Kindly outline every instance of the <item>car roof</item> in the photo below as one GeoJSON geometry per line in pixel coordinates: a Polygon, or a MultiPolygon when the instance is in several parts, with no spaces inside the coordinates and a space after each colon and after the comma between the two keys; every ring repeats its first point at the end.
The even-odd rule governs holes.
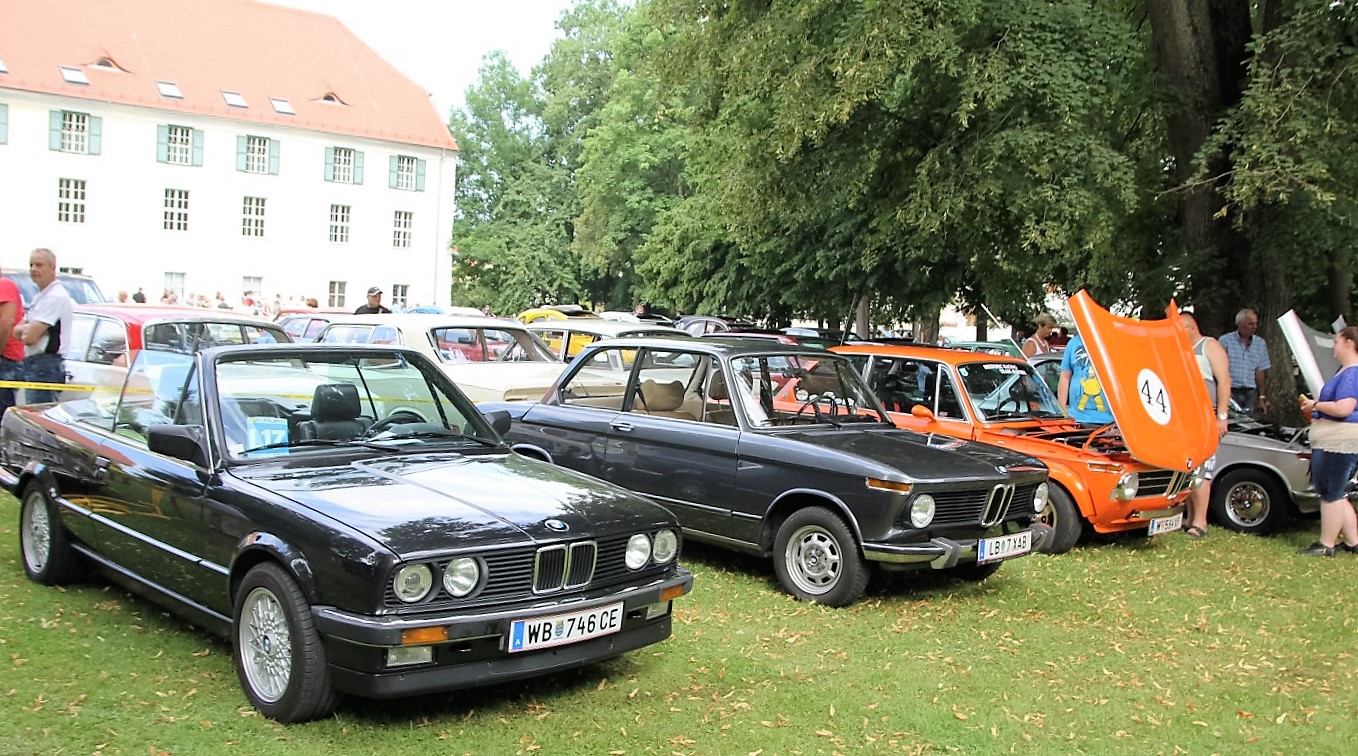
{"type": "Polygon", "coordinates": [[[525,330],[524,324],[514,320],[465,315],[445,315],[422,313],[394,313],[390,314],[337,315],[328,318],[331,326],[352,325],[390,325],[404,328],[424,330],[435,328],[490,328],[504,330],[525,330]]]}
{"type": "Polygon", "coordinates": [[[553,320],[539,321],[525,326],[530,330],[536,331],[549,330],[569,330],[573,332],[586,333],[604,336],[615,336],[621,333],[633,333],[638,331],[660,335],[674,335],[691,338],[687,332],[667,326],[643,321],[639,322],[621,321],[602,319],[573,319],[569,320],[553,320]]]}
{"type": "Polygon", "coordinates": [[[1006,362],[1016,364],[1029,364],[1024,359],[1010,356],[933,346],[915,346],[896,344],[849,344],[830,347],[830,351],[841,354],[876,355],[895,357],[910,357],[925,358],[956,365],[980,362],[1006,362]]]}
{"type": "Polygon", "coordinates": [[[154,321],[207,322],[242,324],[278,329],[278,325],[261,318],[238,314],[230,310],[168,305],[114,304],[78,304],[73,306],[73,313],[85,313],[111,317],[132,324],[142,324],[154,321]]]}
{"type": "Polygon", "coordinates": [[[686,351],[700,352],[728,358],[752,355],[769,355],[808,356],[814,358],[823,358],[828,354],[825,350],[804,346],[784,344],[772,340],[711,337],[695,338],[676,338],[668,337],[645,337],[597,341],[584,348],[588,350],[603,345],[624,345],[629,348],[682,349],[686,351]]]}

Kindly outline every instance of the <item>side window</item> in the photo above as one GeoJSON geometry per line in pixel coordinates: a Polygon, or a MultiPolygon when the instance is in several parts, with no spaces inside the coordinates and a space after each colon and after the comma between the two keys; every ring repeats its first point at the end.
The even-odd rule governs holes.
{"type": "Polygon", "coordinates": [[[935,403],[936,377],[940,373],[938,364],[914,359],[877,357],[873,359],[867,379],[869,387],[888,411],[908,413],[915,404],[921,404],[932,409],[935,403]]]}
{"type": "Polygon", "coordinates": [[[564,406],[594,407],[615,410],[622,410],[624,396],[631,371],[614,369],[614,350],[602,349],[595,352],[571,375],[558,392],[557,403],[564,406]]]}
{"type": "Polygon", "coordinates": [[[150,426],[174,423],[192,367],[192,359],[189,355],[148,350],[141,350],[130,370],[117,411],[113,433],[143,444],[146,442],[146,431],[150,426]]]}
{"type": "MultiPolygon", "coordinates": [[[[703,413],[703,387],[699,368],[708,364],[690,353],[648,349],[641,351],[638,361],[636,387],[627,408],[632,412],[654,416],[697,421],[703,413]]],[[[628,362],[624,355],[620,355],[623,363],[628,362]]],[[[632,352],[622,349],[609,351],[632,352]]]]}
{"type": "MultiPolygon", "coordinates": [[[[70,338],[71,342],[68,346],[67,353],[71,355],[86,355],[89,349],[90,341],[97,320],[96,316],[84,313],[76,313],[71,321],[70,338]]],[[[84,356],[83,361],[93,361],[84,356]]]]}
{"type": "MultiPolygon", "coordinates": [[[[588,345],[599,339],[599,337],[591,334],[577,332],[570,335],[565,357],[569,360],[577,356],[588,345]]],[[[631,361],[626,361],[628,365],[631,361]]]]}
{"type": "Polygon", "coordinates": [[[307,339],[315,340],[324,328],[328,325],[328,321],[319,319],[316,319],[308,321],[303,337],[307,339]]]}
{"type": "Polygon", "coordinates": [[[702,383],[701,388],[702,409],[699,421],[720,425],[739,426],[733,407],[729,388],[719,360],[711,356],[700,359],[703,364],[700,370],[702,383]]]}
{"type": "Polygon", "coordinates": [[[563,349],[567,332],[562,329],[552,328],[554,329],[545,329],[536,331],[540,339],[542,339],[554,355],[561,357],[563,353],[563,349]]]}
{"type": "Polygon", "coordinates": [[[174,423],[184,425],[202,425],[202,408],[199,387],[199,375],[196,370],[193,370],[185,383],[183,396],[177,407],[174,417],[174,423]]]}
{"type": "Polygon", "coordinates": [[[479,339],[478,329],[470,328],[439,328],[432,331],[432,336],[437,349],[444,360],[451,362],[480,362],[485,360],[483,347],[479,339]]]}
{"type": "Polygon", "coordinates": [[[187,340],[182,328],[182,324],[168,323],[161,323],[143,327],[143,345],[146,350],[153,350],[183,352],[189,351],[187,340]]]}
{"type": "Polygon", "coordinates": [[[127,342],[125,326],[119,321],[103,318],[99,318],[95,326],[88,350],[88,362],[111,365],[126,365],[127,357],[127,342]]]}
{"type": "Polygon", "coordinates": [[[301,318],[293,318],[287,320],[282,323],[283,330],[295,339],[301,337],[305,331],[308,323],[307,319],[301,318]]]}
{"type": "Polygon", "coordinates": [[[319,340],[323,343],[338,343],[342,344],[369,343],[372,333],[372,326],[351,326],[337,325],[329,328],[324,332],[319,340]]]}
{"type": "Polygon", "coordinates": [[[967,417],[964,411],[954,382],[949,372],[942,369],[938,383],[937,404],[935,410],[936,417],[943,419],[960,420],[965,421],[967,417]]]}

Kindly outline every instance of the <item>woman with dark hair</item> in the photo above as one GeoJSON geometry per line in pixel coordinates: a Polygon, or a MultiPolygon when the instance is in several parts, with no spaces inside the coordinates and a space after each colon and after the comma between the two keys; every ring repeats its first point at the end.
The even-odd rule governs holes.
{"type": "Polygon", "coordinates": [[[1358,516],[1346,496],[1347,486],[1358,466],[1358,366],[1358,326],[1348,326],[1335,336],[1334,355],[1341,365],[1339,371],[1325,383],[1317,400],[1302,397],[1301,410],[1313,419],[1310,434],[1312,453],[1310,467],[1312,481],[1322,501],[1320,540],[1298,552],[1305,555],[1333,557],[1337,548],[1350,553],[1358,553],[1358,516]]]}

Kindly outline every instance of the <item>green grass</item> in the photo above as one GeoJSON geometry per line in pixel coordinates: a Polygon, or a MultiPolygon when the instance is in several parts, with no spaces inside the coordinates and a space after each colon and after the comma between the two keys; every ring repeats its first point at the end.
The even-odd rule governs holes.
{"type": "Polygon", "coordinates": [[[1201,542],[1178,536],[1105,539],[1062,556],[1036,556],[1013,561],[984,584],[972,585],[925,573],[874,581],[864,602],[834,611],[793,601],[775,589],[770,564],[690,545],[685,560],[696,576],[695,593],[677,602],[675,636],[665,643],[583,670],[517,684],[397,701],[346,700],[332,719],[287,728],[262,718],[244,703],[226,643],[98,580],[62,589],[43,588],[26,580],[17,554],[17,502],[0,496],[0,753],[396,753],[691,754],[1108,752],[1145,753],[1351,753],[1358,733],[1357,611],[1358,557],[1306,558],[1292,553],[1315,538],[1316,521],[1304,521],[1275,538],[1252,538],[1215,529],[1201,542]]]}

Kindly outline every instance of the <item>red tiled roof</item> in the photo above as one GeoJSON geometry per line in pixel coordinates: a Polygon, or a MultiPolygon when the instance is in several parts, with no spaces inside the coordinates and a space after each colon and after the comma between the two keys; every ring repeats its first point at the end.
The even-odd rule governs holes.
{"type": "Polygon", "coordinates": [[[334,17],[247,0],[68,0],[54,5],[50,0],[3,0],[0,4],[0,57],[9,73],[0,73],[0,87],[211,116],[251,123],[266,123],[455,150],[455,143],[425,91],[397,71],[334,17]],[[67,84],[58,66],[80,66],[90,85],[67,84]],[[161,97],[156,81],[174,82],[184,98],[161,97]],[[229,107],[220,91],[239,91],[249,108],[229,107]],[[287,99],[296,115],[277,114],[269,98],[287,99]],[[107,57],[123,70],[111,70],[91,65],[107,57]],[[344,104],[322,101],[328,93],[344,104]]]}

